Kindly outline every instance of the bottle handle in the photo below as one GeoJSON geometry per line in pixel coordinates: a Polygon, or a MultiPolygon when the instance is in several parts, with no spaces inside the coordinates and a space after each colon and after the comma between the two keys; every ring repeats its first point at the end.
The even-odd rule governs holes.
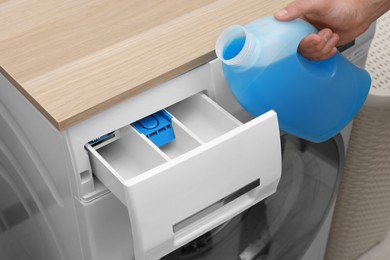
{"type": "Polygon", "coordinates": [[[296,51],[298,51],[298,47],[301,41],[307,36],[313,33],[317,33],[318,31],[313,25],[306,21],[300,18],[291,21],[281,22],[282,23],[286,24],[286,26],[285,31],[289,34],[285,36],[293,40],[291,42],[296,51]]]}
{"type": "Polygon", "coordinates": [[[309,60],[298,53],[298,47],[301,41],[307,36],[313,33],[317,33],[319,31],[315,27],[306,21],[299,18],[292,21],[284,22],[285,23],[291,23],[295,30],[289,29],[294,32],[294,36],[291,37],[291,41],[290,43],[296,51],[297,55],[296,54],[297,63],[299,64],[307,71],[311,74],[323,79],[332,77],[336,71],[337,64],[335,60],[337,56],[341,56],[339,52],[327,60],[315,61],[309,60]]]}

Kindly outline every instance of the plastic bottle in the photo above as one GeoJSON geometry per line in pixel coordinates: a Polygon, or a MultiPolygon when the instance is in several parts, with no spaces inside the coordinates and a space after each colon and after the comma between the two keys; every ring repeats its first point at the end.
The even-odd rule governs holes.
{"type": "Polygon", "coordinates": [[[281,22],[271,17],[266,17],[255,21],[245,26],[233,25],[222,32],[216,43],[216,55],[222,62],[224,76],[233,94],[242,106],[246,110],[253,116],[258,116],[272,109],[277,111],[280,129],[301,138],[315,142],[322,142],[334,136],[348,124],[361,108],[368,94],[371,82],[369,74],[364,70],[354,65],[339,53],[324,61],[310,61],[304,58],[296,51],[301,40],[308,34],[318,32],[312,25],[300,19],[287,22],[281,22]]]}

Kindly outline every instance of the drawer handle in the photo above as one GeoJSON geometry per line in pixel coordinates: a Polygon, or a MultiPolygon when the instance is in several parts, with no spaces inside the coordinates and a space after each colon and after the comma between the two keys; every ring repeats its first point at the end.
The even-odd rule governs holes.
{"type": "Polygon", "coordinates": [[[245,194],[259,186],[260,186],[260,179],[257,179],[232,193],[209,206],[203,209],[183,220],[174,225],[173,224],[173,229],[174,233],[176,233],[180,231],[194,223],[199,220],[203,217],[231,202],[237,198],[245,194]]]}

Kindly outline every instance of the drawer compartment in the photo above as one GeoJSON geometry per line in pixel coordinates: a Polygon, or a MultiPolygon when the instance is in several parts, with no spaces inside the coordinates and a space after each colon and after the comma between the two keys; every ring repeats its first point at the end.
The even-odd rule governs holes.
{"type": "Polygon", "coordinates": [[[173,142],[159,148],[145,136],[139,133],[130,125],[120,129],[120,138],[98,149],[88,144],[86,147],[89,153],[93,172],[128,208],[130,219],[136,260],[157,259],[221,224],[273,193],[276,189],[280,177],[281,163],[279,131],[275,112],[270,111],[244,124],[230,115],[204,94],[200,93],[165,109],[172,115],[172,126],[176,136],[173,142]]]}
{"type": "Polygon", "coordinates": [[[229,114],[207,96],[203,94],[199,94],[184,100],[172,106],[167,108],[167,111],[180,121],[205,143],[225,133],[238,127],[242,123],[229,114]]]}

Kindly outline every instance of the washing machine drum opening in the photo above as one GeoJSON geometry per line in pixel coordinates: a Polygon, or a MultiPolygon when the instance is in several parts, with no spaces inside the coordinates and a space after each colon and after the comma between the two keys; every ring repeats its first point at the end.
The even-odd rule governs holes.
{"type": "Polygon", "coordinates": [[[302,140],[286,134],[281,140],[283,161],[282,168],[282,175],[277,192],[224,224],[206,233],[182,247],[162,258],[162,260],[177,260],[192,259],[213,260],[217,259],[232,260],[276,260],[299,259],[306,251],[317,234],[333,203],[340,176],[340,148],[334,139],[321,143],[313,143],[302,140]]]}

